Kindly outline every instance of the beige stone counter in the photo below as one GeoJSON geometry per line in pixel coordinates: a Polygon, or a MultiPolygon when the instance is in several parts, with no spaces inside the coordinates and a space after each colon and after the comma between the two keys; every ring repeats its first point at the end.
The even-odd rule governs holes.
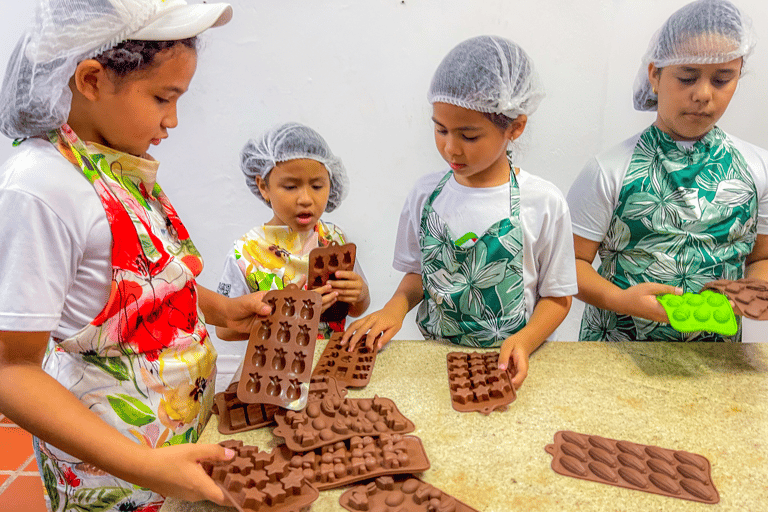
{"type": "MultiPolygon", "coordinates": [[[[379,354],[370,384],[362,390],[350,390],[350,397],[371,397],[376,394],[392,399],[406,416],[414,422],[432,466],[421,478],[481,511],[587,511],[768,510],[768,344],[572,343],[547,343],[532,356],[529,376],[508,410],[484,416],[478,413],[458,413],[452,409],[447,385],[446,354],[451,351],[470,350],[428,341],[393,341],[379,354]],[[560,429],[702,454],[711,461],[713,481],[722,499],[718,505],[708,505],[559,476],[550,468],[551,458],[543,449],[560,429]]],[[[267,428],[231,436],[219,435],[215,415],[199,442],[215,442],[232,437],[268,450],[281,443],[267,428]]],[[[228,510],[206,502],[192,504],[169,499],[160,512],[200,512],[228,510]]],[[[340,490],[323,491],[311,508],[312,512],[340,511],[340,490]]],[[[325,345],[318,345],[315,361],[325,345]]]]}

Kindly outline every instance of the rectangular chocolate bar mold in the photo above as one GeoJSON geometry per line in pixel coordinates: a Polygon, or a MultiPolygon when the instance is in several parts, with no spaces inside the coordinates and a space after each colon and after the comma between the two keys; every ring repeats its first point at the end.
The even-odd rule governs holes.
{"type": "Polygon", "coordinates": [[[407,512],[480,512],[431,485],[411,476],[403,477],[382,476],[367,484],[354,487],[341,495],[339,502],[344,508],[353,512],[384,512],[388,511],[407,512]]]}
{"type": "Polygon", "coordinates": [[[240,512],[306,512],[319,495],[318,491],[304,480],[301,469],[292,468],[277,453],[277,448],[270,452],[260,451],[256,446],[243,446],[242,441],[228,440],[219,444],[235,451],[236,455],[231,461],[215,462],[205,461],[201,463],[204,469],[220,487],[236,509],[240,512]]]}
{"type": "Polygon", "coordinates": [[[313,376],[329,376],[335,378],[342,386],[353,388],[361,388],[366,386],[370,380],[377,354],[376,350],[365,347],[365,338],[361,339],[353,351],[349,352],[347,346],[341,346],[340,344],[343,333],[333,333],[313,372],[313,376]]]}
{"type": "Polygon", "coordinates": [[[452,352],[447,355],[447,366],[450,392],[453,408],[460,412],[468,412],[477,411],[487,415],[496,410],[503,410],[517,397],[511,382],[511,370],[498,370],[498,352],[474,353],[452,352]]]}
{"type": "MultiPolygon", "coordinates": [[[[307,289],[314,289],[325,285],[329,279],[334,280],[334,272],[339,270],[352,271],[354,267],[356,252],[356,246],[352,243],[341,245],[334,241],[330,245],[313,249],[310,253],[307,280],[307,289]]],[[[337,302],[321,314],[321,321],[328,322],[340,322],[346,318],[350,304],[343,302],[337,302]]]]}
{"type": "Polygon", "coordinates": [[[339,396],[327,395],[322,401],[311,401],[303,411],[283,411],[274,416],[277,426],[272,433],[284,438],[287,446],[292,450],[298,452],[307,451],[348,439],[355,436],[409,433],[415,431],[415,425],[403,415],[399,411],[392,400],[376,396],[372,399],[368,398],[340,398],[339,396]]]}
{"type": "Polygon", "coordinates": [[[720,280],[707,283],[702,290],[712,290],[724,294],[733,301],[737,313],[742,316],[757,320],[768,320],[768,282],[755,278],[745,278],[734,281],[730,280],[720,280]]]}
{"type": "Polygon", "coordinates": [[[276,405],[268,404],[250,404],[244,403],[238,399],[237,394],[238,382],[232,382],[226,391],[218,393],[214,396],[214,411],[218,416],[218,431],[223,434],[231,434],[251,430],[273,424],[275,413],[280,409],[276,405]]]}
{"type": "Polygon", "coordinates": [[[384,434],[378,437],[367,436],[363,437],[358,436],[304,453],[293,453],[285,444],[278,447],[283,458],[289,462],[291,468],[301,468],[305,478],[310,484],[319,490],[333,489],[347,484],[388,474],[418,473],[429,469],[430,464],[420,439],[414,436],[402,436],[398,434],[384,434]]]}
{"type": "Polygon", "coordinates": [[[238,399],[246,403],[273,404],[287,409],[300,410],[306,406],[322,299],[319,294],[309,291],[304,291],[292,286],[278,291],[269,291],[264,298],[264,302],[271,306],[271,313],[254,327],[249,340],[237,392],[238,399]]]}
{"type": "Polygon", "coordinates": [[[710,463],[705,457],[684,451],[667,449],[567,431],[559,431],[555,434],[554,443],[546,446],[545,450],[553,456],[552,469],[559,474],[620,487],[710,504],[719,503],[719,495],[710,476],[710,463]]]}

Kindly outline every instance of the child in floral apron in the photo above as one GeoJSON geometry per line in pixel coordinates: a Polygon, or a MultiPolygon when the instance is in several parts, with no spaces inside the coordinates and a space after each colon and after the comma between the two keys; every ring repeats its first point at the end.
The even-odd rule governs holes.
{"type": "Polygon", "coordinates": [[[657,300],[657,294],[697,292],[710,280],[768,276],[768,188],[768,152],[723,132],[716,124],[725,111],[737,87],[743,65],[755,42],[748,18],[727,0],[701,0],[688,4],[673,14],[652,39],[635,85],[634,104],[637,110],[657,111],[656,120],[648,129],[589,161],[567,195],[572,214],[579,287],[578,298],[586,302],[580,336],[581,340],[741,341],[741,330],[731,338],[708,332],[680,333],[671,328],[666,313],[657,300]],[[591,266],[597,253],[602,263],[597,271],[591,266]]]}
{"type": "Polygon", "coordinates": [[[451,169],[421,177],[409,195],[401,215],[393,267],[406,273],[392,299],[379,311],[351,324],[342,340],[354,347],[365,333],[367,345],[382,347],[399,331],[406,313],[421,302],[416,319],[425,337],[473,347],[501,347],[499,363],[502,368],[511,360],[516,373],[512,383],[519,388],[528,373],[528,356],[548,338],[567,315],[576,286],[569,216],[565,199],[554,185],[517,167],[508,145],[523,134],[528,116],[535,111],[544,93],[530,57],[515,43],[497,36],[481,36],[462,42],[444,58],[433,78],[428,97],[432,104],[436,147],[451,169]]]}
{"type": "Polygon", "coordinates": [[[217,445],[194,446],[210,414],[216,356],[204,323],[245,330],[270,309],[255,295],[230,300],[195,284],[203,261],[169,200],[155,180],[159,164],[146,151],[159,143],[177,123],[177,100],[188,88],[197,64],[196,34],[229,21],[232,12],[229,4],[188,4],[183,0],[132,0],[65,3],[54,0],[41,2],[35,25],[23,35],[9,64],[0,98],[0,131],[17,141],[14,155],[0,168],[0,375],[0,411],[34,435],[38,464],[51,510],[157,511],[165,496],[227,503],[221,491],[202,469],[199,461],[231,459],[232,453],[217,445]]]}
{"type": "MultiPolygon", "coordinates": [[[[312,128],[293,122],[274,127],[257,139],[250,139],[241,152],[241,169],[246,177],[246,183],[251,191],[271,208],[273,216],[266,224],[253,228],[235,242],[227,257],[218,289],[219,293],[229,297],[236,297],[253,292],[281,289],[288,284],[294,283],[306,287],[310,250],[334,243],[342,244],[347,243],[346,237],[338,226],[320,219],[323,212],[331,212],[337,208],[348,192],[348,179],[342,161],[333,154],[325,140],[312,128]]],[[[323,287],[314,289],[323,296],[323,312],[337,302],[349,303],[349,315],[360,316],[370,304],[368,285],[356,259],[354,271],[339,270],[323,287]]],[[[345,320],[337,323],[322,322],[319,328],[318,337],[328,338],[333,331],[344,331],[345,320]]],[[[249,332],[237,332],[217,326],[217,336],[226,340],[248,339],[249,332]]]]}

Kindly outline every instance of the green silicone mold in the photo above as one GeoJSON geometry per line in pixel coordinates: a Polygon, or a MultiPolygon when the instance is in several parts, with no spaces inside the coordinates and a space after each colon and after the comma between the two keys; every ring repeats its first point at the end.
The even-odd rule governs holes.
{"type": "Polygon", "coordinates": [[[672,327],[679,332],[707,331],[729,336],[736,334],[738,330],[738,325],[732,308],[726,296],[709,290],[705,290],[700,293],[685,293],[681,295],[667,294],[656,297],[667,313],[672,327]]]}

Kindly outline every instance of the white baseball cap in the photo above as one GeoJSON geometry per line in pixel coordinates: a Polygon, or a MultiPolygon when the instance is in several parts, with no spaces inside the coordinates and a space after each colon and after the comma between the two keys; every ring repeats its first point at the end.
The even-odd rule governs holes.
{"type": "Polygon", "coordinates": [[[146,23],[144,27],[126,37],[126,39],[159,41],[184,39],[196,36],[209,28],[221,26],[229,22],[232,17],[232,7],[225,3],[211,3],[189,4],[184,0],[162,0],[156,13],[146,23]]]}

